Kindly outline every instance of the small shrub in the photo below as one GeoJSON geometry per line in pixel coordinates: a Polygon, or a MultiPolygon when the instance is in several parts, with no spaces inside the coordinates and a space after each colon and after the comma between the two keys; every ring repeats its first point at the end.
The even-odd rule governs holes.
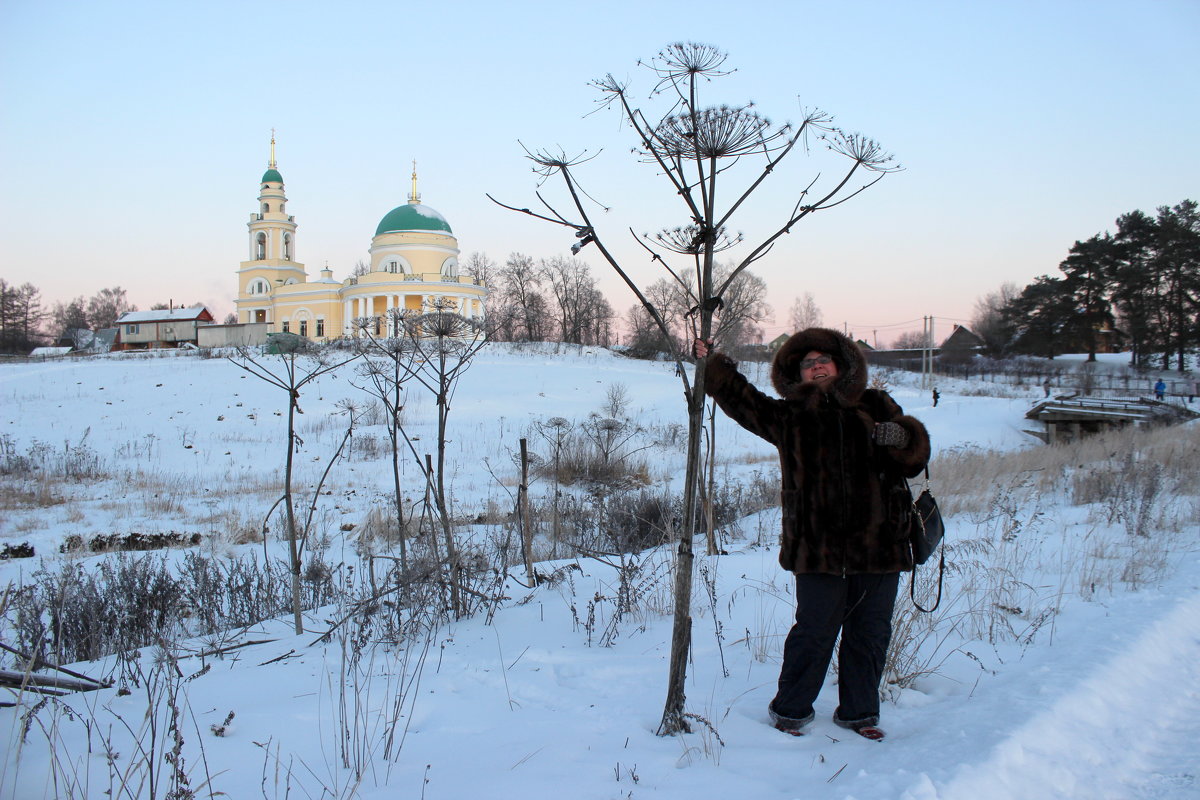
{"type": "Polygon", "coordinates": [[[5,544],[0,550],[0,560],[7,560],[17,558],[31,558],[35,556],[35,548],[29,542],[24,542],[19,544],[5,544]]]}
{"type": "MultiPolygon", "coordinates": [[[[198,533],[186,534],[175,532],[146,534],[138,532],[132,532],[127,534],[100,534],[92,537],[86,544],[86,549],[93,553],[144,551],[160,550],[169,547],[192,546],[198,545],[203,537],[198,533]]],[[[74,534],[67,537],[58,550],[62,553],[79,552],[85,548],[83,537],[74,534]]]]}

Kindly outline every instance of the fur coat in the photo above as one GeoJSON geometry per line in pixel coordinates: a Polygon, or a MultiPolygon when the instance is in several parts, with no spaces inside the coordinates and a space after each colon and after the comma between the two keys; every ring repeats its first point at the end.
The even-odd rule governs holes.
{"type": "Polygon", "coordinates": [[[782,527],[780,561],[782,568],[798,573],[852,574],[897,572],[913,568],[906,530],[911,503],[900,479],[919,475],[931,455],[928,434],[922,423],[905,413],[885,391],[867,388],[867,365],[863,353],[851,339],[832,329],[812,328],[794,334],[779,350],[772,364],[771,381],[782,399],[771,398],[750,384],[727,356],[717,352],[708,359],[705,390],[731,419],[777,447],[781,468],[782,527]],[[814,382],[800,383],[800,363],[811,350],[831,355],[839,371],[833,383],[825,389],[814,382]],[[897,422],[908,434],[908,444],[901,449],[876,445],[872,436],[876,422],[897,422]]]}

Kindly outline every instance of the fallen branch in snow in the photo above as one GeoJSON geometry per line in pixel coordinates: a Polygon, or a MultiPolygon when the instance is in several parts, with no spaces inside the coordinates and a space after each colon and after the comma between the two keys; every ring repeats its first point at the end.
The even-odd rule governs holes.
{"type": "Polygon", "coordinates": [[[295,656],[296,650],[292,649],[275,658],[260,663],[259,666],[263,666],[282,661],[295,656]]]}
{"type": "Polygon", "coordinates": [[[28,684],[39,686],[52,686],[69,689],[73,691],[88,691],[111,686],[111,682],[98,681],[82,674],[21,652],[0,642],[0,648],[23,659],[28,666],[27,671],[20,672],[8,671],[0,671],[0,685],[29,688],[28,684]],[[62,673],[78,680],[72,681],[68,679],[49,676],[36,675],[31,671],[46,668],[62,673]]]}
{"type": "Polygon", "coordinates": [[[250,640],[243,642],[226,646],[211,649],[195,654],[195,657],[204,657],[221,654],[245,647],[269,643],[276,641],[278,639],[265,639],[263,640],[250,640]]]}
{"type": "Polygon", "coordinates": [[[29,690],[45,694],[61,695],[67,693],[54,691],[46,688],[63,689],[70,691],[91,691],[103,688],[107,685],[89,679],[79,680],[62,677],[36,674],[31,672],[0,670],[0,686],[29,690]]]}

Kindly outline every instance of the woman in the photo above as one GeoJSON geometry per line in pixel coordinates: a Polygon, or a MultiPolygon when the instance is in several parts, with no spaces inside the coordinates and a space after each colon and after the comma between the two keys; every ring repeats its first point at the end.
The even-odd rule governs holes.
{"type": "Polygon", "coordinates": [[[885,391],[867,388],[867,363],[861,350],[851,339],[831,329],[811,328],[794,334],[779,350],[772,364],[771,381],[782,399],[769,397],[750,384],[725,354],[709,352],[708,344],[696,340],[695,355],[708,358],[705,389],[730,418],[777,447],[781,465],[782,503],[781,566],[796,575],[797,618],[786,639],[777,694],[767,708],[775,728],[798,736],[815,715],[813,704],[821,688],[839,631],[839,702],[833,721],[870,739],[881,740],[885,734],[879,727],[879,686],[891,633],[891,617],[901,572],[913,568],[906,527],[911,504],[901,478],[918,476],[931,456],[927,431],[917,419],[906,415],[885,391]]]}

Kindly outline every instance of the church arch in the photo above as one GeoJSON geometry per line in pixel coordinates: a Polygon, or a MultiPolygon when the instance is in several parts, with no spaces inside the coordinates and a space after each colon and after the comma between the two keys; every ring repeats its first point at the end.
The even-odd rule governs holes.
{"type": "Polygon", "coordinates": [[[389,253],[382,256],[378,262],[377,271],[400,275],[407,275],[413,273],[413,268],[410,262],[401,255],[393,253],[389,253]]]}

